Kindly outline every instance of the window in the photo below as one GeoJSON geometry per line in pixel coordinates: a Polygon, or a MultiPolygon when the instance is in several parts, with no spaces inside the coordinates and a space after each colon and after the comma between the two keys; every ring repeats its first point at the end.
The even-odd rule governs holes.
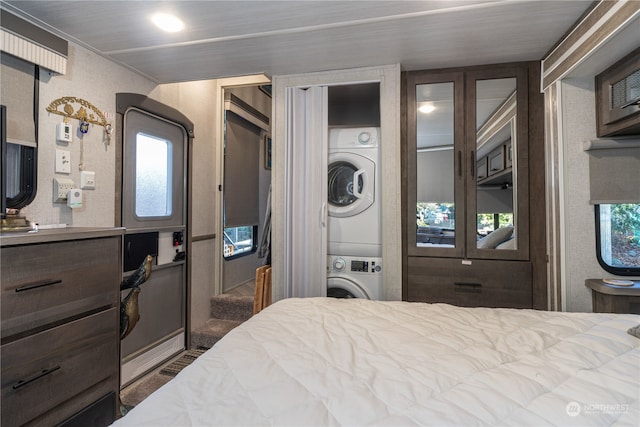
{"type": "Polygon", "coordinates": [[[416,214],[418,227],[427,227],[432,226],[449,229],[455,229],[454,204],[452,203],[437,203],[417,202],[417,210],[416,214]]]}
{"type": "Polygon", "coordinates": [[[12,143],[6,143],[6,155],[5,186],[6,207],[19,209],[29,204],[35,198],[36,188],[36,148],[12,143]]]}
{"type": "Polygon", "coordinates": [[[477,213],[477,232],[480,237],[485,236],[495,230],[499,228],[508,226],[513,225],[514,221],[513,217],[513,213],[477,213]]]}
{"type": "Polygon", "coordinates": [[[141,133],[137,133],[136,142],[136,175],[135,212],[138,217],[167,217],[172,215],[172,195],[171,191],[172,175],[172,164],[171,153],[172,145],[170,141],[141,133]]]}
{"type": "Polygon", "coordinates": [[[256,251],[257,247],[257,243],[255,237],[257,234],[257,226],[242,226],[238,227],[224,227],[224,259],[233,259],[256,251]]]}
{"type": "MultiPolygon", "coordinates": [[[[7,208],[20,209],[30,204],[36,196],[37,170],[36,163],[39,95],[39,67],[29,62],[2,52],[0,62],[1,88],[0,93],[2,116],[1,126],[2,138],[2,184],[1,196],[3,200],[2,207],[7,208]]],[[[1,216],[4,218],[4,208],[1,216]]]]}
{"type": "Polygon", "coordinates": [[[596,246],[598,263],[608,272],[619,275],[640,275],[640,204],[601,204],[595,206],[596,228],[596,246]]]}

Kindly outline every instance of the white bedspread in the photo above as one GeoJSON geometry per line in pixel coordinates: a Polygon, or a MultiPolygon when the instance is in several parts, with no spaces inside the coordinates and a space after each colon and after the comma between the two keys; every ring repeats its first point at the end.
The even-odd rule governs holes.
{"type": "Polygon", "coordinates": [[[640,316],[584,313],[563,313],[505,309],[461,308],[443,304],[380,302],[357,299],[308,298],[281,300],[238,327],[183,371],[115,424],[122,426],[218,426],[286,425],[290,426],[371,425],[398,426],[428,425],[466,426],[489,425],[540,426],[640,426],[640,340],[626,333],[627,329],[640,323],[640,316]]]}

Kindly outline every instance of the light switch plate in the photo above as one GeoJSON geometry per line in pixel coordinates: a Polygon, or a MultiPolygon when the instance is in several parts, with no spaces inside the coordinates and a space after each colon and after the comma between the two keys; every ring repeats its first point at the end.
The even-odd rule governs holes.
{"type": "Polygon", "coordinates": [[[67,173],[67,174],[71,173],[71,166],[70,151],[64,150],[56,149],[55,164],[55,173],[67,173]]]}
{"type": "Polygon", "coordinates": [[[80,188],[83,189],[95,189],[95,172],[91,171],[82,171],[80,175],[80,188]]]}

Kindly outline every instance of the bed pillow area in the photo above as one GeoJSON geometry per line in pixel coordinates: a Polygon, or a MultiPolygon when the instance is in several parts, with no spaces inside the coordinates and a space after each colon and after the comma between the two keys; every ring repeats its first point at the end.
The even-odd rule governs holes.
{"type": "Polygon", "coordinates": [[[478,239],[477,246],[478,249],[495,249],[497,246],[506,241],[512,236],[513,232],[513,226],[505,226],[507,227],[502,227],[495,230],[479,240],[478,239]]]}

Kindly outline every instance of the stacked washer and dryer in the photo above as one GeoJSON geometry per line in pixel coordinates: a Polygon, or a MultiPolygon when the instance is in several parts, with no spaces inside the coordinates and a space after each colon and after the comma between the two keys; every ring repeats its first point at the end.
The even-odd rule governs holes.
{"type": "Polygon", "coordinates": [[[380,175],[380,127],[367,127],[365,128],[333,128],[329,132],[328,187],[328,254],[327,295],[332,297],[347,298],[362,298],[378,300],[382,297],[382,261],[380,175]]]}

